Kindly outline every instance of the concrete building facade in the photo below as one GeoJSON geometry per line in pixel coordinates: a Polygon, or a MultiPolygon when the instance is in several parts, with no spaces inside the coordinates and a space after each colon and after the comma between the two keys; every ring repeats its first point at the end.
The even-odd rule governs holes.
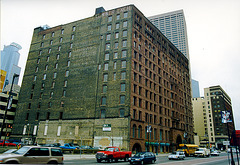
{"type": "Polygon", "coordinates": [[[194,128],[195,134],[196,132],[199,137],[200,145],[211,147],[209,146],[215,147],[221,149],[221,148],[225,149],[226,146],[223,145],[223,141],[229,141],[228,136],[228,131],[230,136],[231,135],[233,131],[234,130],[235,130],[233,118],[233,112],[230,98],[227,94],[221,87],[222,86],[212,86],[204,89],[204,97],[200,98],[193,98],[193,104],[194,128]],[[230,111],[232,117],[232,122],[228,123],[222,123],[222,120],[221,115],[222,111],[230,111]],[[226,128],[228,127],[229,129],[226,128]]]}
{"type": "Polygon", "coordinates": [[[84,145],[103,146],[115,145],[127,150],[138,151],[144,151],[148,149],[154,152],[168,152],[176,148],[177,144],[185,142],[193,143],[193,119],[191,99],[191,92],[189,74],[189,61],[134,5],[130,5],[107,11],[101,9],[92,17],[51,28],[44,29],[41,27],[35,28],[29,53],[19,99],[18,108],[13,129],[15,134],[11,138],[31,138],[33,142],[44,143],[61,142],[59,143],[74,142],[84,145]],[[147,133],[147,126],[152,126],[151,133],[147,133]]]}

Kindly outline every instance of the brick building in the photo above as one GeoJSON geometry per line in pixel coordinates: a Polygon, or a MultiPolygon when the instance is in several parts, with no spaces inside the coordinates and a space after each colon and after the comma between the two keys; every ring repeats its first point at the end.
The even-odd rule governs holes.
{"type": "Polygon", "coordinates": [[[107,11],[102,8],[98,8],[94,16],[81,20],[51,28],[47,27],[37,27],[34,31],[28,58],[19,99],[17,114],[13,129],[13,138],[30,138],[38,143],[69,142],[75,142],[80,145],[103,146],[115,145],[127,150],[142,151],[148,149],[155,152],[167,152],[173,149],[178,143],[193,143],[193,121],[191,99],[189,71],[189,61],[134,5],[130,5],[107,11]],[[147,130],[147,125],[151,125],[151,134],[147,130]]]}

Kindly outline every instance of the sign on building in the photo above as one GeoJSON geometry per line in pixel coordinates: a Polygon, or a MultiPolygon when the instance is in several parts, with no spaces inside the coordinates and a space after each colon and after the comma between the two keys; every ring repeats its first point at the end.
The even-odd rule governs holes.
{"type": "Polygon", "coordinates": [[[111,131],[111,124],[103,124],[103,131],[111,131]]]}

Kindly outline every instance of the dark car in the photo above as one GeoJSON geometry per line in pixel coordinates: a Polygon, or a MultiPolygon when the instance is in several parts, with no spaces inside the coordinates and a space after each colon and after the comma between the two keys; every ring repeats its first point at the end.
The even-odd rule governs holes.
{"type": "Polygon", "coordinates": [[[130,158],[129,159],[130,164],[138,164],[151,163],[155,163],[156,161],[156,157],[154,153],[150,152],[140,152],[136,154],[132,157],[130,158]]]}

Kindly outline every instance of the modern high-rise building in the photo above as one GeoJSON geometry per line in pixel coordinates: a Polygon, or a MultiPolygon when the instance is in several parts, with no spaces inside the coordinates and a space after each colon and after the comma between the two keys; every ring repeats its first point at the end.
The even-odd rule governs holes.
{"type": "Polygon", "coordinates": [[[193,121],[189,67],[189,61],[134,5],[130,5],[107,11],[102,8],[98,8],[94,16],[88,18],[51,28],[36,27],[33,35],[18,103],[18,107],[13,128],[12,138],[26,139],[36,141],[40,144],[57,142],[61,143],[72,142],[84,145],[99,146],[108,146],[113,145],[125,149],[135,151],[143,151],[148,150],[156,152],[168,152],[175,149],[179,143],[193,143],[193,121]]]}
{"type": "Polygon", "coordinates": [[[192,87],[192,98],[199,98],[200,96],[199,86],[199,82],[193,79],[192,79],[191,83],[192,87]]]}
{"type": "MultiPolygon", "coordinates": [[[[7,72],[6,75],[5,82],[2,89],[9,84],[13,83],[12,82],[13,76],[15,74],[20,75],[21,68],[18,65],[19,60],[20,56],[19,50],[20,50],[23,48],[18,44],[14,42],[7,46],[4,46],[4,48],[1,52],[1,67],[0,69],[5,71],[7,72]]],[[[14,81],[14,84],[18,84],[18,79],[17,77],[14,81]]]]}
{"type": "Polygon", "coordinates": [[[183,10],[179,10],[171,12],[170,12],[153,16],[147,18],[169,39],[188,59],[189,59],[188,39],[187,34],[187,30],[186,23],[183,10]]]}
{"type": "Polygon", "coordinates": [[[204,97],[200,98],[192,98],[193,104],[194,127],[194,132],[199,136],[200,144],[200,145],[210,147],[210,146],[214,146],[217,148],[221,149],[221,148],[225,149],[225,145],[223,145],[224,140],[225,141],[229,141],[228,136],[228,132],[230,136],[234,130],[235,130],[233,116],[233,112],[230,98],[227,94],[221,87],[222,86],[212,86],[204,89],[204,97]],[[222,113],[226,111],[229,111],[231,115],[230,114],[232,122],[226,123],[222,123],[222,113]]]}

